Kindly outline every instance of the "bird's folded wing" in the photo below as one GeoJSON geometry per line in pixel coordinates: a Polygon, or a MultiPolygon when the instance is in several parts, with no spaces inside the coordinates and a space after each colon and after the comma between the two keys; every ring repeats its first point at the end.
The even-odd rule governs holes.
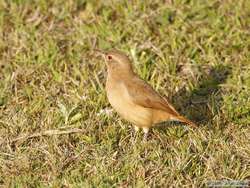
{"type": "Polygon", "coordinates": [[[129,95],[135,104],[142,106],[146,108],[154,108],[152,109],[162,110],[169,113],[170,114],[177,116],[179,115],[177,111],[175,110],[173,106],[172,106],[163,98],[148,84],[143,80],[139,78],[134,78],[132,82],[129,82],[125,83],[128,91],[127,91],[129,95]]]}

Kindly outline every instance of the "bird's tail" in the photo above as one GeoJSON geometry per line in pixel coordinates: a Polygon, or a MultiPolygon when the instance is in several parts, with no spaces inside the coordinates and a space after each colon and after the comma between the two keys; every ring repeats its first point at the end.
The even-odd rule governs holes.
{"type": "Polygon", "coordinates": [[[185,123],[194,128],[195,128],[199,127],[193,122],[182,116],[178,116],[174,118],[175,120],[185,123]]]}

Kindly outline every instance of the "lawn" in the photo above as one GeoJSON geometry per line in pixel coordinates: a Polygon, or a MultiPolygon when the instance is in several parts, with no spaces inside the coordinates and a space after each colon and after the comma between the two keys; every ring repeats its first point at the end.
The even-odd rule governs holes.
{"type": "Polygon", "coordinates": [[[127,1],[109,0],[105,1],[69,0],[0,0],[0,186],[7,187],[182,187],[204,187],[209,181],[222,180],[246,180],[250,178],[250,0],[185,0],[127,1]],[[168,123],[152,129],[147,142],[143,142],[143,132],[139,133],[134,140],[134,133],[131,124],[121,119],[111,108],[107,100],[105,89],[106,67],[102,59],[94,53],[94,49],[108,50],[113,48],[120,49],[131,58],[136,72],[172,103],[179,112],[198,124],[200,128],[193,130],[180,123],[168,123]]]}

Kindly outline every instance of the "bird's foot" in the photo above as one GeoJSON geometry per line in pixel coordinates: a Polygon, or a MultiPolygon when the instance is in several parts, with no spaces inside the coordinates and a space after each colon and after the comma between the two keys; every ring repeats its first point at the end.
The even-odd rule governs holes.
{"type": "Polygon", "coordinates": [[[143,128],[144,134],[143,141],[146,142],[147,142],[147,140],[149,129],[147,128],[143,128]]]}
{"type": "Polygon", "coordinates": [[[145,133],[143,137],[143,142],[147,142],[148,133],[145,133]]]}

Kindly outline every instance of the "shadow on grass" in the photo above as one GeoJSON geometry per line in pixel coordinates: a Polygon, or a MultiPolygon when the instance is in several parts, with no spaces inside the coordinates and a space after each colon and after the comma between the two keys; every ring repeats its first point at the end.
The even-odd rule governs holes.
{"type": "Polygon", "coordinates": [[[204,73],[198,81],[195,87],[191,92],[186,90],[185,88],[180,89],[177,93],[172,96],[172,102],[176,108],[180,113],[188,118],[193,121],[198,123],[204,123],[211,122],[215,116],[219,113],[222,103],[222,93],[221,89],[220,84],[223,84],[231,73],[231,67],[223,65],[218,65],[220,66],[211,67],[208,73],[204,73]]]}
{"type": "MultiPolygon", "coordinates": [[[[176,93],[170,97],[170,100],[173,105],[180,114],[186,117],[194,122],[199,126],[211,122],[215,116],[219,113],[222,103],[222,92],[220,88],[220,84],[223,84],[231,73],[231,67],[223,65],[218,65],[220,66],[211,67],[208,73],[204,73],[198,80],[196,85],[192,91],[188,91],[184,87],[176,93]]],[[[166,126],[182,126],[184,123],[176,122],[164,122],[158,125],[158,129],[163,131],[166,130],[166,126]]]]}

